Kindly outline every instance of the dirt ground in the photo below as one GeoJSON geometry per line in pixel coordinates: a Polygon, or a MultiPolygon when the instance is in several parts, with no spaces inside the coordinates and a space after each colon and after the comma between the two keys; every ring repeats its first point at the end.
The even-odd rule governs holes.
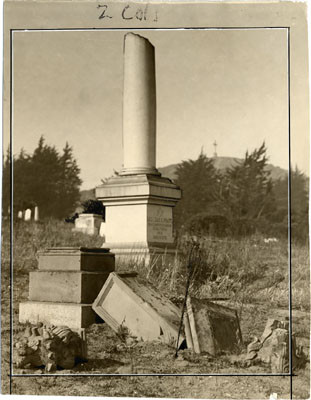
{"type": "MultiPolygon", "coordinates": [[[[225,355],[215,358],[205,355],[196,355],[188,350],[180,351],[177,360],[175,356],[175,349],[159,342],[144,343],[140,342],[133,346],[123,343],[106,323],[98,323],[87,328],[88,361],[70,370],[57,371],[55,376],[46,376],[41,369],[14,369],[14,374],[21,375],[11,378],[11,393],[16,394],[41,395],[100,396],[193,398],[220,399],[268,399],[272,393],[277,393],[279,398],[290,398],[291,384],[289,377],[257,376],[233,376],[243,374],[248,375],[255,374],[262,375],[271,373],[269,366],[262,364],[257,364],[247,367],[238,362],[234,356],[225,355]],[[227,374],[232,376],[198,376],[201,374],[227,374]],[[130,374],[154,374],[154,376],[125,376],[130,374]],[[155,376],[160,374],[175,374],[180,376],[155,376]],[[117,376],[99,376],[99,374],[116,374],[117,376]]],[[[272,309],[267,306],[250,304],[245,307],[241,321],[242,334],[245,343],[249,342],[252,335],[260,335],[269,316],[282,319],[289,313],[287,309],[272,309]]],[[[299,399],[309,398],[309,363],[305,368],[297,372],[292,380],[292,398],[299,399]]],[[[301,311],[293,311],[293,330],[297,332],[297,342],[304,345],[305,352],[309,353],[308,330],[305,323],[308,319],[308,314],[301,311]]],[[[6,367],[10,349],[5,344],[3,348],[6,367]]],[[[9,379],[6,379],[5,389],[9,391],[9,379]]],[[[18,318],[16,306],[14,312],[14,319],[18,318]]],[[[27,288],[27,276],[22,285],[27,288]]],[[[9,330],[4,329],[6,338],[9,330]]]]}
{"type": "MultiPolygon", "coordinates": [[[[178,358],[174,357],[175,349],[158,342],[144,343],[139,341],[135,346],[123,343],[112,329],[105,323],[94,324],[87,328],[88,361],[78,365],[73,370],[58,370],[55,375],[44,375],[40,369],[14,369],[13,374],[19,375],[10,377],[10,271],[8,263],[4,263],[2,271],[2,311],[1,315],[2,329],[2,393],[7,394],[87,396],[104,396],[178,398],[232,399],[269,399],[272,393],[277,393],[278,399],[287,398],[301,399],[310,398],[310,376],[309,361],[304,368],[294,372],[292,380],[287,376],[263,376],[271,373],[269,366],[258,363],[248,367],[237,361],[236,357],[224,354],[214,359],[206,354],[196,355],[188,350],[180,351],[178,358]],[[176,374],[176,376],[168,376],[164,374],[176,374]],[[215,374],[209,377],[203,375],[215,374]]],[[[284,319],[288,314],[288,309],[271,303],[268,297],[251,302],[247,300],[243,306],[240,321],[245,350],[253,335],[261,336],[268,318],[284,319]]],[[[18,303],[28,299],[28,283],[29,269],[36,267],[19,269],[13,280],[13,322],[14,342],[18,333],[18,303]]],[[[296,334],[298,344],[303,345],[305,353],[309,356],[309,311],[302,309],[293,309],[293,330],[296,334]]],[[[228,301],[228,305],[235,306],[228,301]]]]}

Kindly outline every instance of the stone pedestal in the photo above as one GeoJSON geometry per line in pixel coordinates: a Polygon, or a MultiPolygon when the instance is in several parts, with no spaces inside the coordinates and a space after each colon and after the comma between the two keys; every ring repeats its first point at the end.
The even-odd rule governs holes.
{"type": "Polygon", "coordinates": [[[19,315],[19,322],[24,323],[29,322],[35,324],[39,322],[56,325],[65,325],[72,329],[77,329],[84,328],[95,322],[96,316],[92,309],[92,304],[97,296],[109,275],[109,273],[115,271],[115,263],[114,254],[110,253],[108,249],[74,248],[53,248],[39,253],[39,270],[30,272],[29,281],[29,301],[20,304],[19,315]]]}
{"type": "Polygon", "coordinates": [[[117,259],[130,259],[139,262],[143,259],[148,264],[151,257],[163,260],[163,257],[174,257],[176,252],[173,234],[173,208],[182,195],[179,188],[167,178],[154,175],[135,175],[116,177],[96,189],[96,196],[106,206],[105,239],[104,247],[110,248],[116,255],[117,259]]]}

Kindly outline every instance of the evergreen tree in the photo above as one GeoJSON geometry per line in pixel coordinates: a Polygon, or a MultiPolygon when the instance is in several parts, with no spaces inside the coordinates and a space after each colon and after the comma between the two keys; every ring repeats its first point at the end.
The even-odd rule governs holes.
{"type": "Polygon", "coordinates": [[[60,187],[59,183],[61,175],[61,168],[59,160],[59,155],[55,147],[53,147],[46,145],[43,136],[41,136],[38,145],[33,154],[31,160],[31,185],[34,203],[39,207],[41,217],[46,217],[55,216],[55,210],[58,206],[58,202],[60,198],[60,187]]]}
{"type": "MultiPolygon", "coordinates": [[[[293,239],[302,240],[307,239],[308,235],[308,179],[296,166],[295,170],[291,171],[291,217],[292,235],[293,239]]],[[[280,233],[287,234],[288,230],[289,208],[289,186],[288,175],[286,177],[275,182],[274,186],[275,198],[276,196],[277,211],[272,216],[273,223],[278,225],[280,233]]]]}
{"type": "Polygon", "coordinates": [[[267,160],[265,143],[263,143],[259,149],[255,149],[252,153],[246,152],[244,160],[237,165],[228,169],[227,170],[222,183],[222,188],[221,195],[222,203],[228,217],[239,232],[240,233],[249,233],[254,227],[258,226],[260,220],[275,211],[275,201],[273,193],[273,188],[272,181],[270,177],[270,172],[266,170],[267,160]]]}
{"type": "MultiPolygon", "coordinates": [[[[32,155],[27,155],[22,148],[18,156],[13,157],[13,199],[14,215],[16,216],[18,211],[38,206],[40,211],[40,217],[49,217],[64,218],[73,211],[79,198],[79,189],[81,182],[79,176],[80,170],[73,156],[72,149],[67,142],[62,155],[60,155],[54,146],[46,145],[42,135],[37,146],[32,155]]],[[[9,204],[10,182],[10,158],[8,152],[4,165],[3,196],[5,200],[3,204],[3,210],[9,204]]]]}
{"type": "Polygon", "coordinates": [[[182,188],[182,198],[175,208],[174,212],[175,220],[177,227],[185,224],[192,217],[197,214],[207,212],[214,208],[217,201],[220,177],[218,173],[214,167],[212,159],[208,159],[206,155],[201,152],[197,160],[192,160],[182,161],[177,167],[176,173],[177,175],[176,183],[182,188]]]}
{"type": "Polygon", "coordinates": [[[58,206],[55,210],[57,216],[61,218],[68,215],[72,212],[74,207],[79,200],[80,196],[79,188],[82,182],[80,178],[79,179],[80,170],[75,159],[73,157],[72,147],[69,146],[67,141],[63,151],[63,153],[59,160],[60,166],[60,179],[58,185],[58,194],[59,202],[58,206]]]}

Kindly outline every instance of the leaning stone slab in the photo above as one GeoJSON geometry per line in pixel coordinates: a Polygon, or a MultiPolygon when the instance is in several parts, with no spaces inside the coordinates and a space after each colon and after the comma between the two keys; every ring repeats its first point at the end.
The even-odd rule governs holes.
{"type": "MultiPolygon", "coordinates": [[[[119,327],[126,327],[129,331],[131,335],[137,337],[138,340],[150,341],[155,340],[160,340],[165,343],[176,346],[181,315],[180,310],[169,300],[152,287],[146,286],[140,283],[137,278],[137,274],[122,274],[110,273],[109,277],[103,287],[93,304],[93,310],[113,329],[118,333],[119,327]]],[[[184,339],[181,335],[179,345],[184,339]]]]}
{"type": "Polygon", "coordinates": [[[73,271],[112,272],[115,268],[115,255],[109,252],[109,249],[99,248],[73,247],[55,247],[53,248],[48,248],[38,253],[38,266],[39,270],[51,270],[56,271],[60,270],[65,271],[73,271]]]}
{"type": "Polygon", "coordinates": [[[206,352],[211,355],[215,356],[223,352],[238,352],[242,341],[242,337],[239,322],[236,311],[227,307],[217,304],[207,300],[201,300],[188,297],[187,302],[187,314],[185,317],[185,327],[187,344],[188,348],[192,348],[197,353],[206,352]]]}
{"type": "Polygon", "coordinates": [[[109,275],[109,272],[102,273],[98,272],[72,271],[44,271],[33,271],[29,273],[29,300],[38,301],[46,301],[70,303],[92,303],[95,299],[109,275]]]}
{"type": "Polygon", "coordinates": [[[90,304],[59,303],[49,302],[27,301],[29,302],[20,303],[19,308],[19,323],[27,323],[36,324],[40,322],[47,324],[58,326],[67,326],[71,329],[77,330],[88,327],[90,324],[95,323],[96,316],[90,304]]]}

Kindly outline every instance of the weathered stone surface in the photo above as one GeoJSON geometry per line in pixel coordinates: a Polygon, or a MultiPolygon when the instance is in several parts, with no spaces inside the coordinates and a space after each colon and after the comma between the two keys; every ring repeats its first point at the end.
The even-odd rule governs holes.
{"type": "MultiPolygon", "coordinates": [[[[247,348],[248,351],[245,357],[246,360],[260,360],[265,363],[269,364],[273,373],[280,373],[289,372],[289,339],[289,325],[288,321],[280,321],[272,318],[268,318],[265,328],[260,340],[256,336],[254,341],[249,344],[247,348]]],[[[296,338],[294,334],[292,334],[291,342],[292,350],[292,370],[298,369],[305,365],[306,359],[302,346],[296,346],[296,338]]]]}
{"type": "MultiPolygon", "coordinates": [[[[158,293],[155,289],[145,286],[138,282],[136,276],[123,274],[119,276],[115,273],[111,273],[93,305],[94,311],[107,323],[116,331],[122,326],[126,327],[133,336],[146,341],[155,340],[159,339],[164,342],[171,345],[176,346],[181,313],[179,309],[169,300],[158,293]]],[[[182,335],[179,344],[183,341],[182,335]]]]}
{"type": "Polygon", "coordinates": [[[14,363],[17,368],[23,368],[29,364],[34,367],[45,366],[45,372],[55,371],[57,367],[68,369],[73,368],[77,362],[86,359],[86,341],[85,332],[80,332],[80,336],[77,332],[72,331],[67,327],[43,326],[43,324],[38,324],[34,326],[27,326],[23,335],[20,335],[15,345],[14,354],[14,363]]]}
{"type": "Polygon", "coordinates": [[[185,325],[187,345],[190,348],[193,343],[193,348],[196,353],[206,352],[214,356],[223,352],[238,352],[242,343],[242,337],[238,318],[235,310],[220,305],[207,300],[201,300],[188,297],[187,302],[187,313],[186,318],[188,318],[190,329],[185,325]]]}
{"type": "Polygon", "coordinates": [[[70,271],[82,271],[105,272],[109,273],[115,271],[115,255],[108,250],[110,249],[96,248],[91,248],[59,247],[57,248],[50,248],[38,253],[38,266],[39,270],[70,271]]]}
{"type": "Polygon", "coordinates": [[[95,299],[102,287],[108,277],[109,273],[88,272],[82,271],[34,271],[29,273],[29,299],[35,301],[71,302],[72,303],[92,303],[95,299]]]}
{"type": "Polygon", "coordinates": [[[78,329],[85,328],[96,321],[96,316],[90,304],[59,303],[47,302],[41,302],[30,301],[19,304],[19,322],[24,323],[29,322],[36,325],[39,321],[45,324],[52,324],[58,326],[67,326],[72,329],[78,329]]]}
{"type": "Polygon", "coordinates": [[[124,79],[123,102],[123,162],[124,167],[120,174],[157,173],[155,167],[156,121],[156,93],[155,70],[155,58],[153,45],[145,38],[139,35],[132,33],[127,33],[124,38],[124,79]]]}
{"type": "Polygon", "coordinates": [[[273,367],[274,371],[279,368],[283,365],[283,369],[276,372],[288,372],[288,368],[289,354],[288,350],[289,346],[289,334],[288,330],[280,328],[275,328],[269,336],[265,340],[262,344],[262,346],[258,352],[258,358],[264,362],[271,365],[273,367]]]}

